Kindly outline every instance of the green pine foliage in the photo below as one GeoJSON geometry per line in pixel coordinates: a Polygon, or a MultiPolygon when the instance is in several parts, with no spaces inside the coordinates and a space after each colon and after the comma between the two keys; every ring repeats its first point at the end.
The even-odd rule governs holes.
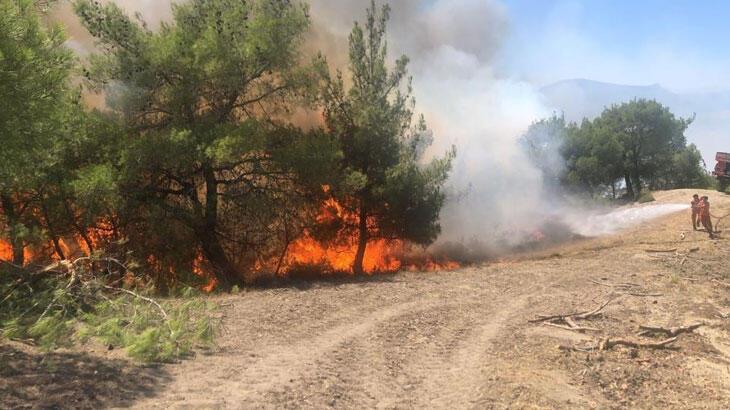
{"type": "Polygon", "coordinates": [[[54,165],[63,127],[72,98],[68,81],[73,63],[73,55],[63,44],[66,37],[59,26],[47,27],[41,22],[34,0],[1,0],[0,5],[0,99],[3,103],[0,112],[0,133],[3,142],[0,151],[0,237],[7,238],[12,245],[13,262],[21,265],[24,261],[24,249],[27,245],[39,242],[43,236],[43,227],[38,222],[36,204],[47,179],[47,170],[54,165]]]}
{"type": "MultiPolygon", "coordinates": [[[[214,346],[217,324],[213,316],[216,307],[195,290],[186,290],[187,298],[163,300],[159,302],[162,309],[142,298],[123,292],[105,290],[103,283],[96,280],[83,283],[69,283],[68,278],[52,275],[35,280],[34,275],[6,267],[0,270],[0,293],[3,297],[0,307],[0,334],[3,338],[31,342],[46,350],[51,350],[80,343],[95,342],[111,348],[124,349],[130,356],[143,362],[164,362],[186,357],[198,349],[206,349],[214,346]]],[[[147,295],[143,290],[135,290],[139,296],[147,295]]]]}
{"type": "Polygon", "coordinates": [[[349,79],[352,85],[348,88],[341,72],[332,77],[325,66],[321,66],[323,81],[321,97],[328,132],[336,137],[342,154],[333,191],[339,202],[357,217],[357,222],[338,227],[345,237],[357,236],[359,241],[352,271],[357,274],[363,273],[363,260],[368,242],[373,239],[402,239],[425,245],[432,243],[440,233],[439,216],[445,197],[442,187],[448,176],[455,153],[453,149],[443,157],[426,162],[423,157],[425,149],[430,145],[432,137],[423,118],[413,124],[415,101],[412,97],[411,81],[407,69],[409,58],[401,55],[389,69],[386,30],[390,9],[386,4],[379,11],[374,0],[370,2],[364,26],[356,21],[349,38],[349,79]]]}
{"type": "Polygon", "coordinates": [[[677,118],[668,108],[653,100],[638,99],[609,107],[598,117],[592,120],[584,119],[580,124],[568,123],[561,117],[554,116],[534,123],[521,139],[529,159],[542,171],[546,181],[557,181],[559,186],[572,192],[586,192],[592,196],[607,196],[615,198],[620,188],[626,189],[626,196],[632,199],[638,199],[646,189],[651,190],[686,188],[706,188],[711,182],[700,153],[694,144],[688,145],[684,133],[694,119],[677,118]]]}
{"type": "MultiPolygon", "coordinates": [[[[154,257],[162,271],[184,269],[201,252],[215,272],[220,287],[232,287],[257,263],[277,255],[302,229],[321,200],[321,185],[326,182],[340,154],[334,139],[317,130],[306,132],[282,121],[293,109],[306,106],[308,90],[315,84],[313,67],[301,62],[300,50],[309,22],[307,7],[297,2],[257,0],[197,0],[173,4],[173,19],[154,31],[129,16],[117,4],[78,0],[74,7],[88,31],[98,40],[101,52],[93,56],[87,75],[90,85],[111,95],[108,104],[125,129],[116,164],[119,192],[124,201],[117,215],[126,221],[125,236],[140,258],[154,257]]],[[[99,186],[108,168],[94,168],[92,178],[84,178],[84,188],[99,186]]]]}

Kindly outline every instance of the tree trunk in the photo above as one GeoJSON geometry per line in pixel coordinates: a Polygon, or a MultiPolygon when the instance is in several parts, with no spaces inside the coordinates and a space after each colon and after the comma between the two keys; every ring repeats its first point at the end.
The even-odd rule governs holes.
{"type": "Polygon", "coordinates": [[[632,183],[631,178],[627,172],[625,175],[625,181],[627,193],[627,195],[631,197],[631,198],[635,198],[635,196],[632,183]]]}
{"type": "Polygon", "coordinates": [[[66,257],[61,247],[58,235],[56,234],[51,221],[48,209],[45,203],[45,199],[41,199],[41,207],[46,224],[46,226],[52,239],[54,249],[60,260],[65,260],[66,257]]]}
{"type": "Polygon", "coordinates": [[[19,223],[19,215],[17,215],[13,202],[9,195],[3,194],[1,198],[3,212],[7,219],[10,227],[10,240],[12,252],[12,263],[18,266],[24,266],[24,245],[22,240],[18,238],[15,231],[18,223],[19,223]]]}
{"type": "Polygon", "coordinates": [[[240,282],[237,271],[227,256],[223,248],[217,235],[214,231],[201,231],[196,234],[200,241],[202,250],[205,257],[210,263],[214,271],[215,276],[218,282],[218,287],[225,290],[229,289],[234,285],[240,282]]]}
{"type": "Polygon", "coordinates": [[[95,248],[93,242],[89,236],[86,227],[82,226],[76,219],[76,216],[65,194],[65,192],[61,192],[63,205],[70,223],[75,229],[77,234],[81,237],[87,247],[89,256],[93,255],[95,248]]]}
{"type": "Polygon", "coordinates": [[[240,279],[237,271],[226,254],[217,233],[218,223],[218,186],[213,168],[207,165],[203,167],[203,175],[205,180],[206,200],[204,211],[204,216],[202,225],[196,231],[199,240],[204,254],[215,270],[215,274],[219,287],[225,289],[229,289],[235,284],[239,283],[240,279]]]}
{"type": "Polygon", "coordinates": [[[359,214],[358,239],[358,245],[353,266],[353,273],[356,275],[360,275],[364,274],[363,263],[368,240],[367,221],[367,211],[363,201],[361,199],[359,214]]]}
{"type": "Polygon", "coordinates": [[[642,189],[642,184],[638,172],[635,172],[633,176],[633,182],[635,189],[636,194],[635,198],[637,198],[641,195],[642,189]]]}
{"type": "Polygon", "coordinates": [[[634,160],[633,162],[634,166],[632,171],[633,181],[636,192],[636,199],[641,195],[642,187],[641,179],[640,177],[639,156],[638,152],[633,155],[634,160]]]}

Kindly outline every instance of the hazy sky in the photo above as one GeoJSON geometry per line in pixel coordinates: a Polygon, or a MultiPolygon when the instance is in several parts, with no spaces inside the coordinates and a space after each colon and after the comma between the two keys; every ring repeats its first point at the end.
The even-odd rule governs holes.
{"type": "MultiPolygon", "coordinates": [[[[463,120],[451,118],[471,110],[459,109],[450,116],[442,116],[449,108],[479,105],[485,110],[477,116],[483,123],[479,134],[492,140],[497,135],[514,138],[524,131],[532,120],[561,108],[544,105],[539,94],[540,87],[566,79],[582,78],[619,84],[638,85],[658,84],[672,91],[686,93],[723,90],[726,101],[730,96],[730,23],[730,1],[622,0],[389,0],[393,10],[389,31],[393,55],[404,52],[412,58],[411,72],[414,76],[419,107],[430,113],[431,124],[446,131],[436,144],[464,143],[467,139],[456,130],[463,120]]],[[[324,51],[334,65],[346,66],[347,35],[355,19],[362,20],[368,0],[306,0],[312,5],[314,49],[324,51]]],[[[699,108],[691,107],[677,114],[688,116],[697,113],[697,120],[688,131],[689,141],[697,143],[710,166],[715,152],[730,146],[730,103],[718,104],[712,95],[704,99],[713,103],[699,108]]],[[[169,18],[169,0],[115,0],[130,10],[140,10],[153,25],[161,18],[169,18]]],[[[83,54],[92,42],[74,20],[67,4],[61,10],[73,40],[70,44],[83,54]]]]}
{"type": "Polygon", "coordinates": [[[624,84],[643,85],[658,83],[674,91],[688,91],[730,89],[730,1],[630,0],[502,0],[507,10],[510,28],[498,62],[500,70],[507,75],[514,75],[542,85],[567,78],[583,78],[624,84]]]}

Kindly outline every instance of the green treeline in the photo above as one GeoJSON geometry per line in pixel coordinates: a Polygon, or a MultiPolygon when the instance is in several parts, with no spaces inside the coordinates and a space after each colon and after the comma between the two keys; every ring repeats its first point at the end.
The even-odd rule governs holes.
{"type": "Polygon", "coordinates": [[[713,181],[706,171],[701,154],[694,144],[688,145],[684,133],[693,120],[675,117],[668,108],[653,100],[636,99],[625,103],[606,108],[600,116],[592,120],[585,119],[579,124],[566,122],[564,117],[556,115],[533,123],[521,139],[522,144],[532,162],[541,170],[548,185],[569,192],[586,192],[593,196],[625,197],[637,200],[645,190],[658,190],[695,187],[704,188],[712,186],[713,181]]]}
{"type": "Polygon", "coordinates": [[[414,105],[405,55],[389,67],[385,37],[389,8],[370,4],[364,24],[355,23],[349,38],[350,62],[347,73],[333,72],[323,57],[307,58],[301,48],[310,23],[307,5],[288,1],[193,0],[173,5],[173,19],[153,31],[112,2],[74,1],[75,12],[95,39],[97,52],[82,64],[66,46],[62,27],[47,27],[39,3],[29,0],[0,0],[0,95],[4,107],[0,112],[0,234],[12,263],[19,266],[28,262],[27,254],[67,259],[64,238],[77,238],[87,252],[126,255],[156,274],[159,287],[165,288],[192,271],[195,263],[206,263],[222,287],[233,287],[252,267],[281,258],[290,243],[308,231],[324,242],[349,231],[360,239],[352,272],[360,273],[367,243],[374,239],[401,239],[420,244],[433,243],[439,232],[438,215],[445,199],[442,188],[450,169],[454,151],[426,163],[421,156],[431,140],[424,119],[414,119],[414,105]],[[336,226],[321,226],[316,217],[324,201],[334,199],[357,218],[336,221],[336,226]],[[102,109],[92,109],[83,103],[84,92],[104,92],[108,105],[102,109]],[[323,124],[313,128],[304,123],[323,124]]]}

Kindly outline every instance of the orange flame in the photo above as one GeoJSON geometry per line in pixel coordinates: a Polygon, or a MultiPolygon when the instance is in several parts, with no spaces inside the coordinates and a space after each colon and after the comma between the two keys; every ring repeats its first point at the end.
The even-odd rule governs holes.
{"type": "MultiPolygon", "coordinates": [[[[7,241],[0,239],[0,261],[11,262],[13,258],[13,252],[11,243],[7,241]]],[[[34,253],[30,249],[26,247],[23,252],[24,252],[24,260],[26,261],[30,260],[34,257],[34,253]]]]}
{"type": "MultiPolygon", "coordinates": [[[[310,232],[305,231],[301,238],[290,244],[282,268],[283,273],[289,271],[298,266],[315,266],[334,272],[345,272],[352,273],[353,264],[357,253],[358,236],[350,231],[345,230],[338,232],[338,237],[328,245],[317,241],[310,232]]],[[[446,270],[453,270],[459,268],[459,264],[451,261],[436,262],[430,255],[417,263],[406,263],[403,257],[408,248],[408,244],[401,240],[372,239],[368,242],[363,259],[363,270],[369,274],[381,272],[393,272],[402,269],[425,271],[446,270]]],[[[350,225],[356,225],[358,218],[356,214],[347,210],[333,198],[329,198],[322,205],[319,213],[315,218],[318,223],[324,223],[339,219],[350,225]]],[[[327,193],[331,190],[325,185],[322,190],[327,193]]],[[[374,226],[374,221],[369,221],[369,226],[374,226]]]]}
{"type": "Polygon", "coordinates": [[[7,261],[13,260],[12,259],[13,254],[11,245],[9,242],[2,240],[0,240],[0,260],[7,261]]]}

